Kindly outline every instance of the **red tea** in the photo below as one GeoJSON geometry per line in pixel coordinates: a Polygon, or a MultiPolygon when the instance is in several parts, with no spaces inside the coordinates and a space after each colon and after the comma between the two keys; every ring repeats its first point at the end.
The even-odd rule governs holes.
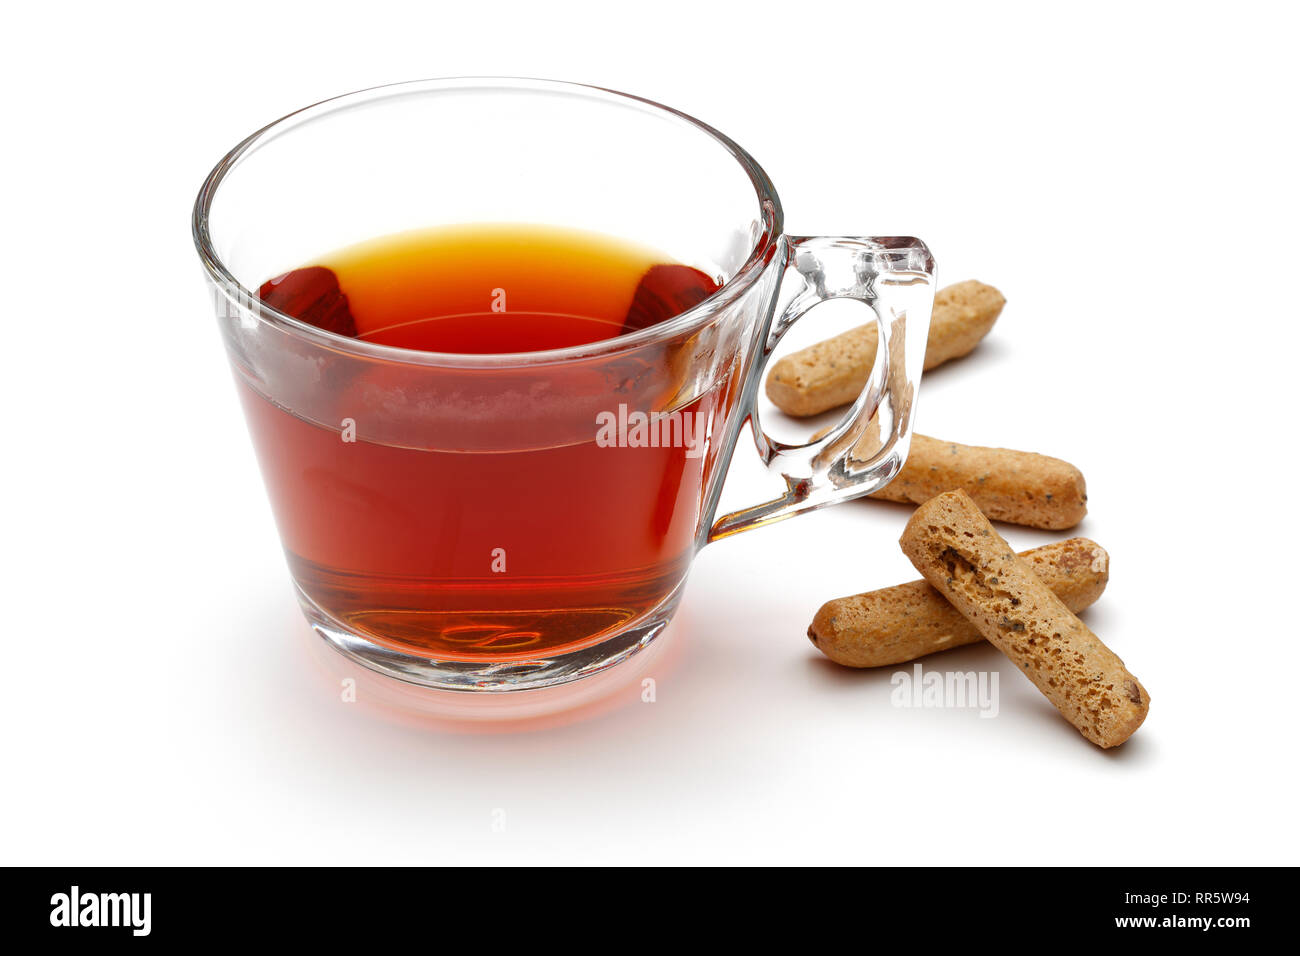
{"type": "MultiPolygon", "coordinates": [[[[306,416],[272,402],[241,376],[240,389],[293,575],[311,601],[342,624],[384,645],[425,656],[471,661],[523,659],[589,645],[635,621],[665,601],[686,574],[725,411],[734,397],[730,373],[703,385],[683,380],[686,345],[640,349],[625,382],[609,379],[611,365],[575,370],[544,394],[523,388],[517,367],[452,368],[427,399],[393,383],[382,360],[360,374],[317,369],[319,389],[329,393],[329,415],[306,416]],[[648,424],[624,405],[659,378],[668,384],[648,424]],[[408,432],[374,427],[386,415],[406,416],[408,432]],[[539,402],[561,410],[540,423],[533,413],[539,402]]],[[[479,355],[555,349],[601,341],[658,324],[708,297],[718,286],[711,277],[659,255],[606,237],[535,226],[475,226],[398,235],[348,249],[263,284],[260,297],[283,312],[339,334],[404,349],[479,355]]]]}

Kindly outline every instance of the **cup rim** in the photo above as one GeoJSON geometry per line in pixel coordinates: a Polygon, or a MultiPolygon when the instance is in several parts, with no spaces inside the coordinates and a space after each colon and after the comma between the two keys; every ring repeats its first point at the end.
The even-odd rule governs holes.
{"type": "Polygon", "coordinates": [[[194,203],[192,218],[192,237],[205,270],[216,287],[239,308],[250,312],[282,331],[330,349],[372,359],[416,365],[499,368],[565,362],[620,353],[676,335],[716,314],[746,293],[764,269],[769,253],[783,233],[783,210],[769,176],[747,151],[715,128],[683,112],[642,97],[594,85],[546,79],[518,77],[448,77],[385,84],[331,97],[287,114],[257,130],[231,149],[208,174],[194,203]],[[301,122],[389,96],[440,90],[463,90],[476,88],[549,91],[608,101],[626,101],[679,120],[710,137],[731,155],[747,174],[758,202],[762,232],[744,263],[731,278],[700,303],[666,321],[632,333],[582,345],[528,352],[473,354],[424,351],[374,343],[323,330],[268,305],[238,281],[215,250],[209,228],[210,207],[225,176],[251,151],[286,131],[289,121],[301,122]]]}

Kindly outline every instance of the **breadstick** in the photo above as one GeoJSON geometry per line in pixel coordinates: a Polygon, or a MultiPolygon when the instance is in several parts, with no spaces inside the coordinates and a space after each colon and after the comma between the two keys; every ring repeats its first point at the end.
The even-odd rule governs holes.
{"type": "Polygon", "coordinates": [[[888,485],[868,497],[883,500],[921,504],[941,492],[962,488],[990,519],[1051,530],[1065,530],[1078,524],[1087,513],[1086,484],[1078,468],[1060,459],[1034,453],[1005,449],[963,445],[914,434],[906,463],[900,472],[888,485]]]}
{"type": "MultiPolygon", "coordinates": [[[[835,663],[860,668],[898,664],[940,651],[981,641],[984,636],[937,591],[923,580],[829,601],[820,608],[807,632],[814,645],[835,663]]],[[[1074,538],[1020,553],[1038,576],[1075,613],[1093,604],[1103,592],[1109,578],[1108,555],[1102,547],[1086,538],[1074,538]]]]}
{"type": "MultiPolygon", "coordinates": [[[[1065,530],[1078,524],[1087,513],[1086,483],[1078,468],[1060,459],[1034,453],[945,442],[913,432],[908,458],[897,476],[888,485],[866,497],[897,502],[920,504],[947,490],[964,490],[990,519],[1051,530],[1065,530]]],[[[819,439],[831,430],[829,426],[814,433],[812,439],[819,439]]]]}
{"type": "Polygon", "coordinates": [[[1031,564],[1015,554],[966,494],[959,490],[943,493],[920,506],[907,524],[899,544],[918,571],[993,644],[1009,657],[1087,739],[1106,749],[1124,743],[1147,717],[1150,696],[1117,656],[1037,577],[1031,564]]]}
{"type": "MultiPolygon", "coordinates": [[[[806,417],[855,400],[866,384],[875,359],[878,338],[877,325],[873,322],[801,350],[777,361],[767,376],[766,391],[769,399],[784,412],[792,416],[806,417]]],[[[970,352],[991,329],[1005,304],[1005,299],[996,288],[970,279],[947,287],[936,293],[929,330],[924,366],[927,370],[970,352]]]]}

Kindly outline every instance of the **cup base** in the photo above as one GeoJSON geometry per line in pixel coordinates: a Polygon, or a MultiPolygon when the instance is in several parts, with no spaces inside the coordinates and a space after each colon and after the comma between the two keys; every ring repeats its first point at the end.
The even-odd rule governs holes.
{"type": "Polygon", "coordinates": [[[600,643],[578,650],[531,659],[496,662],[471,662],[446,660],[409,654],[380,645],[356,632],[321,608],[300,588],[295,586],[302,609],[313,632],[343,656],[373,671],[409,683],[441,690],[496,693],[529,690],[558,685],[593,675],[624,662],[644,649],[666,628],[680,600],[682,588],[680,584],[655,608],[600,643]]]}

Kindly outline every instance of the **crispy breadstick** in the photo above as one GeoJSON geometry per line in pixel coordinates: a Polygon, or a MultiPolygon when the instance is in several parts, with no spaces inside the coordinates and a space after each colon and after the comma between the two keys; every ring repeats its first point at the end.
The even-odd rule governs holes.
{"type": "MultiPolygon", "coordinates": [[[[898,664],[940,651],[981,641],[984,636],[937,591],[923,580],[832,600],[821,606],[807,632],[814,645],[837,664],[861,668],[898,664]]],[[[1038,576],[1075,613],[1093,604],[1105,589],[1109,575],[1109,556],[1101,546],[1085,538],[1074,538],[1020,553],[1038,576]]]]}
{"type": "Polygon", "coordinates": [[[1037,577],[1031,564],[1015,554],[966,494],[959,490],[943,493],[920,506],[907,524],[899,544],[918,571],[993,644],[1009,657],[1087,739],[1106,749],[1124,743],[1145,719],[1151,698],[1118,657],[1037,577]]]}
{"type": "MultiPolygon", "coordinates": [[[[766,390],[769,399],[784,412],[792,416],[806,417],[855,400],[866,384],[876,356],[878,332],[874,321],[777,360],[767,377],[766,390]]],[[[970,352],[991,329],[1005,304],[1005,299],[996,288],[972,280],[945,287],[936,294],[929,330],[924,366],[927,370],[970,352]]]]}
{"type": "Polygon", "coordinates": [[[920,504],[943,492],[959,488],[966,492],[990,519],[1052,530],[1068,529],[1078,524],[1087,513],[1085,478],[1076,467],[1062,460],[1030,452],[956,444],[914,433],[906,463],[898,475],[885,487],[869,496],[876,499],[920,504]]]}
{"type": "MultiPolygon", "coordinates": [[[[897,476],[885,487],[867,496],[879,500],[920,504],[947,490],[963,489],[990,519],[1051,530],[1064,530],[1076,526],[1087,513],[1086,483],[1080,470],[1063,460],[1030,452],[956,444],[913,433],[907,460],[897,476]]],[[[826,426],[811,437],[818,440],[831,430],[826,426]]]]}

